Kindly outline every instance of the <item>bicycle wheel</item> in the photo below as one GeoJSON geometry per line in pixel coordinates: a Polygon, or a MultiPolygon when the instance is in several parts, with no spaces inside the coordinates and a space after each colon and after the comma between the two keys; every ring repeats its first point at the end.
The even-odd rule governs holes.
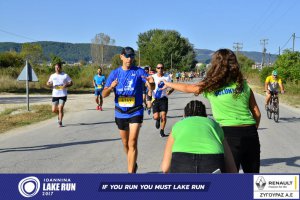
{"type": "Polygon", "coordinates": [[[278,104],[274,109],[274,116],[273,114],[274,121],[278,123],[279,117],[279,109],[278,104]]]}
{"type": "Polygon", "coordinates": [[[268,119],[271,119],[272,117],[272,112],[269,106],[267,108],[267,115],[268,119]]]}

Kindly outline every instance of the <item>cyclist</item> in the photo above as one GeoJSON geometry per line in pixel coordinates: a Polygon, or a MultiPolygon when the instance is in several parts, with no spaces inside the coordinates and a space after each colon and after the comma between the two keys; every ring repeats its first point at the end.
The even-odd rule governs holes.
{"type": "Polygon", "coordinates": [[[106,76],[102,75],[102,69],[99,67],[97,71],[97,74],[94,76],[93,83],[95,90],[95,100],[97,104],[96,110],[98,110],[102,111],[103,100],[102,93],[105,83],[105,77],[106,76]]]}
{"type": "Polygon", "coordinates": [[[277,94],[278,87],[280,87],[280,90],[283,95],[284,91],[284,87],[281,78],[278,77],[278,73],[277,70],[273,70],[272,73],[272,75],[268,76],[265,81],[266,98],[265,101],[265,108],[266,110],[269,103],[271,96],[272,95],[277,94]]]}

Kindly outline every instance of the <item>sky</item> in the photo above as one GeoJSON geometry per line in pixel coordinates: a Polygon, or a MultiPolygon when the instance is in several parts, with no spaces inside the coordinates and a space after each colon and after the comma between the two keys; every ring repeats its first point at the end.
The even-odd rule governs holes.
{"type": "Polygon", "coordinates": [[[122,0],[40,0],[0,0],[0,42],[18,42],[51,41],[77,43],[90,43],[93,37],[98,33],[105,33],[115,40],[115,46],[130,46],[137,50],[138,35],[152,29],[176,30],[198,49],[205,49],[216,50],[220,48],[226,48],[233,49],[234,43],[241,43],[242,51],[262,51],[261,40],[267,39],[266,49],[268,53],[277,54],[280,49],[292,49],[292,34],[296,33],[295,50],[300,51],[300,0],[205,0],[153,0],[149,1],[135,0],[126,1],[122,0]]]}

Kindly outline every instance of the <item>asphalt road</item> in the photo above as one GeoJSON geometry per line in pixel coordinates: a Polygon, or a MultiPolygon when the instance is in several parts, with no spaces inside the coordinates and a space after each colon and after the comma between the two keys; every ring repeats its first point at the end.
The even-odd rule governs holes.
{"type": "MultiPolygon", "coordinates": [[[[0,173],[127,173],[126,160],[122,147],[121,140],[116,126],[114,120],[113,97],[105,98],[104,111],[96,111],[92,95],[86,93],[86,99],[91,99],[90,103],[78,106],[74,112],[66,112],[64,122],[65,127],[58,129],[56,118],[44,121],[37,124],[16,129],[0,135],[0,173]]],[[[300,170],[300,149],[299,145],[300,137],[300,111],[283,105],[280,106],[280,119],[278,124],[271,120],[267,119],[266,113],[263,109],[263,98],[260,94],[255,96],[261,109],[262,117],[259,133],[261,145],[261,172],[266,173],[298,173],[300,170]]],[[[145,113],[144,118],[144,122],[140,132],[138,147],[138,160],[139,168],[138,173],[159,173],[165,143],[168,138],[161,138],[158,131],[155,127],[155,123],[151,116],[145,113]]],[[[169,107],[168,120],[165,133],[169,133],[173,124],[182,118],[183,108],[190,100],[197,99],[203,100],[207,106],[207,113],[211,113],[210,105],[202,96],[196,97],[191,94],[185,94],[177,92],[169,96],[169,107]]],[[[68,110],[72,104],[67,102],[66,109],[68,110]]],[[[76,102],[76,97],[72,97],[76,102]]]]}

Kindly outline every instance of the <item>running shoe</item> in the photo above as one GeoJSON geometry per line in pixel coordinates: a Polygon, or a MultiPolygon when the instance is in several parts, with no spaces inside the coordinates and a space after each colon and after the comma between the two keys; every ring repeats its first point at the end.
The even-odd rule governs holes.
{"type": "Polygon", "coordinates": [[[99,110],[102,111],[103,111],[102,107],[100,106],[99,105],[99,110]]]}
{"type": "Polygon", "coordinates": [[[99,110],[100,108],[100,106],[96,106],[96,110],[99,110]]]}
{"type": "Polygon", "coordinates": [[[158,119],[157,118],[156,123],[155,125],[158,130],[160,127],[160,119],[158,119]]]}
{"type": "Polygon", "coordinates": [[[60,120],[58,123],[59,127],[63,127],[62,122],[60,120]]]}
{"type": "Polygon", "coordinates": [[[161,129],[160,132],[160,136],[162,137],[166,137],[165,133],[164,135],[164,130],[161,129]]]}

